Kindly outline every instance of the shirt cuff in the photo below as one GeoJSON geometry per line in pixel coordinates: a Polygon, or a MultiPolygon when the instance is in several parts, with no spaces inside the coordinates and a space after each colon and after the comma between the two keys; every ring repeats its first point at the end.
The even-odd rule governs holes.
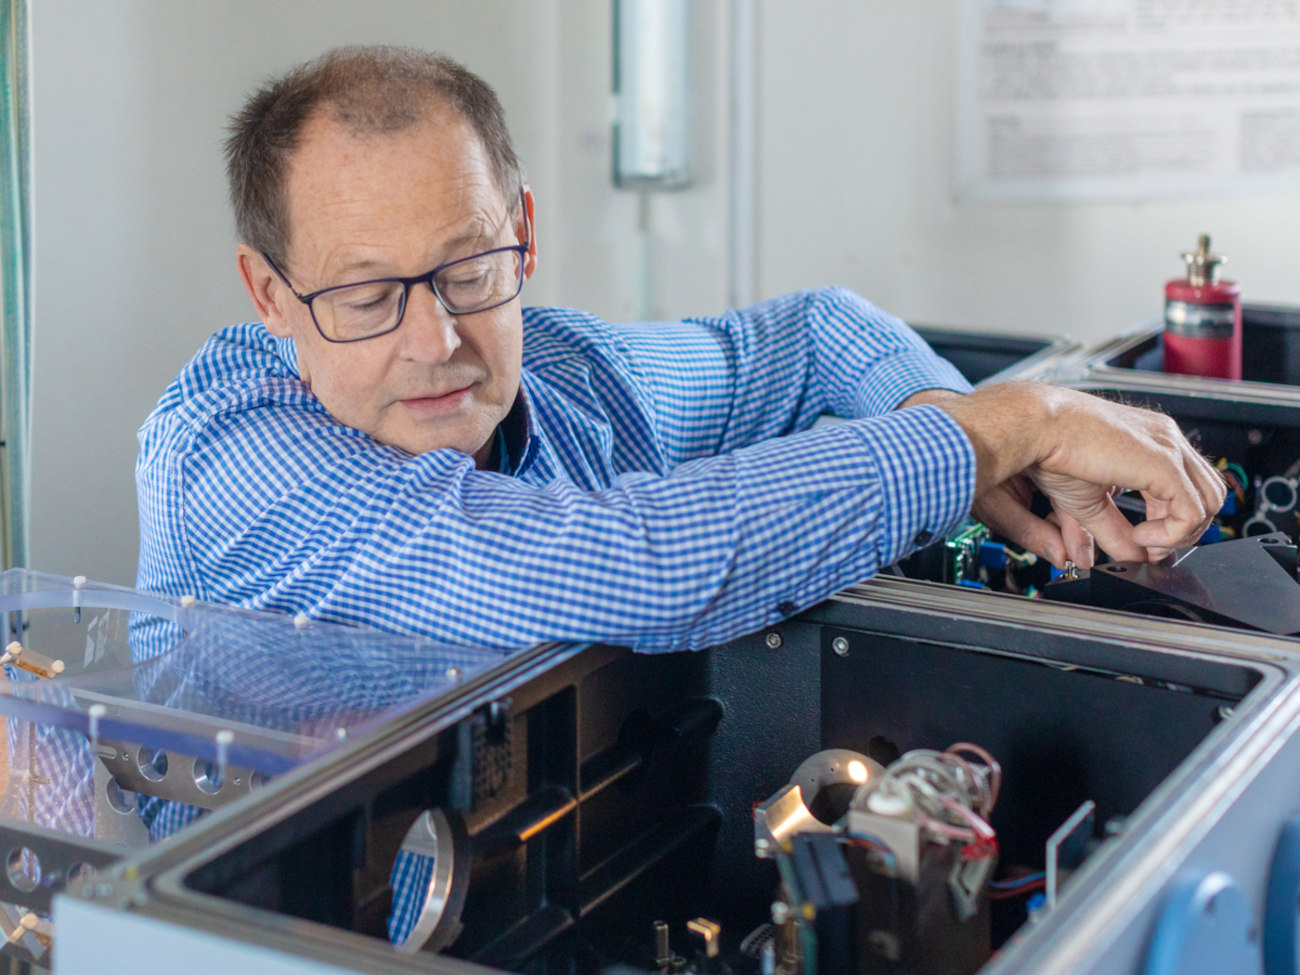
{"type": "Polygon", "coordinates": [[[880,529],[876,534],[879,566],[886,566],[954,530],[968,514],[973,500],[977,464],[973,447],[960,425],[938,406],[924,405],[874,418],[867,424],[852,422],[841,425],[858,433],[874,466],[880,487],[880,529]]]}
{"type": "Polygon", "coordinates": [[[917,350],[894,354],[874,365],[857,390],[854,397],[854,416],[860,418],[880,416],[889,412],[910,396],[927,389],[946,389],[961,393],[970,393],[973,387],[952,364],[931,352],[917,350]]]}

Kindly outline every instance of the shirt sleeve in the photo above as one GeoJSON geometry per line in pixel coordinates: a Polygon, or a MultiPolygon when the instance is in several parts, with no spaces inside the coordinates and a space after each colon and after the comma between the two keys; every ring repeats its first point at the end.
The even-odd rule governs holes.
{"type": "Polygon", "coordinates": [[[968,439],[946,412],[921,406],[785,437],[681,465],[666,476],[623,474],[607,489],[589,493],[561,480],[543,487],[473,468],[472,459],[449,450],[411,457],[331,422],[324,412],[297,411],[286,425],[282,408],[247,411],[210,424],[183,451],[156,451],[139,466],[143,537],[140,585],[169,591],[181,584],[200,598],[427,635],[449,643],[507,649],[546,640],[609,641],[654,651],[704,647],[759,629],[863,578],[959,522],[971,502],[975,463],[968,439]]]}
{"type": "Polygon", "coordinates": [[[823,412],[851,418],[880,417],[920,390],[940,388],[969,393],[971,385],[902,321],[847,289],[827,288],[790,294],[718,317],[614,326],[622,336],[655,412],[657,427],[673,462],[717,454],[810,427],[823,412]]]}

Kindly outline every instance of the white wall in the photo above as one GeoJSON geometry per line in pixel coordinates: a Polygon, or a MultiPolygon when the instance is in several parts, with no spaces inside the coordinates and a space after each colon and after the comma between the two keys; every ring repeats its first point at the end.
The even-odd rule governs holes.
{"type": "MultiPolygon", "coordinates": [[[[700,0],[695,9],[697,184],[689,190],[651,198],[646,241],[637,236],[637,199],[609,186],[610,0],[99,0],[33,0],[36,279],[32,539],[34,568],[130,584],[135,572],[134,432],[168,382],[207,335],[252,313],[233,270],[233,226],[227,211],[220,154],[225,120],[256,81],[342,42],[389,42],[425,46],[455,55],[497,87],[539,199],[540,270],[524,295],[530,303],[571,303],[613,318],[708,313],[721,307],[727,294],[729,1],[700,0]],[[643,260],[648,253],[650,287],[643,297],[643,260]]],[[[1192,201],[1143,205],[975,205],[954,203],[951,190],[956,0],[757,0],[757,293],[828,283],[845,283],[913,321],[1100,339],[1158,309],[1163,281],[1179,272],[1178,254],[1203,230],[1213,233],[1250,299],[1300,303],[1300,282],[1288,267],[1300,196],[1192,201]]]]}
{"type": "Polygon", "coordinates": [[[1230,260],[1225,276],[1241,281],[1245,300],[1300,303],[1300,275],[1294,271],[1300,191],[1280,196],[1206,198],[1142,204],[958,204],[953,197],[956,4],[973,0],[809,0],[799,4],[762,0],[760,11],[759,153],[760,221],[759,285],[764,294],[826,281],[847,284],[910,321],[1055,334],[1097,341],[1162,309],[1164,280],[1182,275],[1181,252],[1193,248],[1198,233],[1209,232],[1230,260]]]}
{"type": "Polygon", "coordinates": [[[226,119],[256,82],[339,43],[403,43],[445,51],[485,77],[498,89],[539,202],[540,269],[524,295],[530,303],[571,303],[611,317],[679,314],[724,302],[725,186],[713,177],[726,105],[717,88],[725,80],[726,59],[717,55],[726,4],[702,4],[697,14],[699,128],[703,177],[696,188],[651,201],[649,225],[657,242],[647,250],[657,291],[643,303],[640,285],[644,251],[636,236],[637,199],[609,186],[610,3],[605,0],[432,2],[428,0],[133,0],[41,0],[32,4],[35,166],[36,321],[33,443],[32,566],[126,584],[134,582],[137,532],[133,475],[135,431],[166,385],[208,334],[252,314],[233,267],[233,223],[227,211],[220,149],[226,119]]]}

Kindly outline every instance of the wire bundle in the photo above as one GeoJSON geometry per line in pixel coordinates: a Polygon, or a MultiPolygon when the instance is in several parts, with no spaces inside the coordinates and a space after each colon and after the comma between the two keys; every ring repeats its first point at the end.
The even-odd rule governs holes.
{"type": "Polygon", "coordinates": [[[889,766],[876,783],[876,791],[906,802],[914,820],[938,841],[962,843],[962,859],[974,860],[991,858],[997,854],[996,833],[987,821],[997,801],[1001,780],[1000,764],[985,749],[971,743],[959,742],[942,751],[911,750],[889,766]],[[978,759],[978,765],[968,757],[978,759]]]}

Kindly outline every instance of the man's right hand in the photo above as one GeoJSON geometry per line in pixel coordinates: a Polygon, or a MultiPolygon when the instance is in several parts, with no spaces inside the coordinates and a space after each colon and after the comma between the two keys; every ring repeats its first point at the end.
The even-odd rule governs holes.
{"type": "Polygon", "coordinates": [[[1018,381],[998,385],[938,403],[965,430],[975,449],[977,462],[974,514],[994,530],[1063,568],[1066,558],[1083,568],[1093,565],[1093,538],[1112,558],[1134,561],[1158,560],[1175,548],[1195,543],[1221,507],[1226,493],[1223,479],[1183,436],[1173,419],[1152,411],[1125,406],[1083,393],[1039,383],[1018,381]],[[1115,489],[1139,490],[1147,502],[1147,519],[1134,527],[1113,503],[1115,489]],[[1050,499],[1055,513],[1046,520],[1031,514],[1028,502],[1034,484],[1050,499]]]}

